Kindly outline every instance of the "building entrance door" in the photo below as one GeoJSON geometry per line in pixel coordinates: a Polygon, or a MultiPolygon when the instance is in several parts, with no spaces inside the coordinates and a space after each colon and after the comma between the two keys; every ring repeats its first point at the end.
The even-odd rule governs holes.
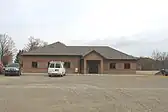
{"type": "Polygon", "coordinates": [[[87,60],[87,63],[88,73],[93,74],[98,74],[99,72],[100,60],[87,60]]]}

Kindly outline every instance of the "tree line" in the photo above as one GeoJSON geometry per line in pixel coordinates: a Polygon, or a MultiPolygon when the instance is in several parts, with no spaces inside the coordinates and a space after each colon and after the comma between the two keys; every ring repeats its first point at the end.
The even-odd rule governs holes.
{"type": "Polygon", "coordinates": [[[139,57],[138,60],[138,64],[141,68],[141,70],[157,70],[164,69],[168,69],[168,52],[162,52],[158,50],[154,50],[150,57],[139,57]]]}
{"type": "Polygon", "coordinates": [[[5,57],[12,57],[16,56],[14,61],[17,63],[19,62],[19,56],[24,52],[28,52],[35,49],[46,46],[47,44],[48,46],[48,43],[43,41],[38,38],[33,38],[35,37],[31,36],[28,38],[28,42],[23,49],[17,50],[17,48],[16,48],[14,40],[9,35],[5,34],[0,34],[0,57],[1,61],[4,65],[8,64],[7,60],[8,61],[5,57]]]}

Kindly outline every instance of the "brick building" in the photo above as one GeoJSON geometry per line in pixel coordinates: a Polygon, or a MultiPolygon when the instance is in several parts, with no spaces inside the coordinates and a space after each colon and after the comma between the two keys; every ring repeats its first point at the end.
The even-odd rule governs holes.
{"type": "Polygon", "coordinates": [[[28,72],[35,73],[43,73],[47,72],[47,70],[49,62],[55,60],[60,61],[64,61],[67,73],[73,73],[75,72],[75,68],[78,68],[80,74],[81,73],[99,73],[103,74],[122,73],[135,73],[136,71],[136,67],[137,59],[134,57],[130,55],[126,54],[107,46],[67,46],[64,44],[60,42],[56,42],[47,46],[21,54],[22,70],[22,72],[25,73],[30,73],[28,72]]]}

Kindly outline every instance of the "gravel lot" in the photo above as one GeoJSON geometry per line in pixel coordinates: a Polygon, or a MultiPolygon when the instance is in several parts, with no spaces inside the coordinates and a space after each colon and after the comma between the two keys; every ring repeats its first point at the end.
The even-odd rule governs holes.
{"type": "Polygon", "coordinates": [[[50,78],[46,76],[30,76],[12,77],[8,77],[0,76],[0,112],[168,112],[168,96],[167,98],[168,90],[168,77],[160,76],[74,76],[56,77],[50,78]]]}

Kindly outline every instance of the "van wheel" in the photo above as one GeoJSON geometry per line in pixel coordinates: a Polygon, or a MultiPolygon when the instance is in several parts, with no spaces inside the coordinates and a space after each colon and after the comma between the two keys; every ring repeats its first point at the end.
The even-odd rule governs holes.
{"type": "Polygon", "coordinates": [[[65,71],[64,76],[66,76],[66,72],[65,71]]]}

